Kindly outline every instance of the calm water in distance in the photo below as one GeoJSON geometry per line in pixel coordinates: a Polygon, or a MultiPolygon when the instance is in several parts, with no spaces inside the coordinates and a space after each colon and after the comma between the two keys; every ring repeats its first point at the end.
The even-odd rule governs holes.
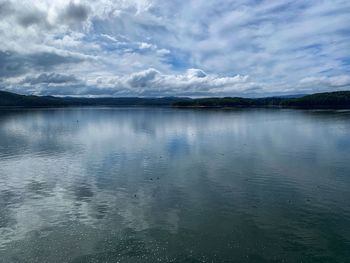
{"type": "Polygon", "coordinates": [[[250,262],[350,262],[350,111],[254,110],[192,110],[145,108],[68,108],[64,109],[0,110],[0,262],[250,262]]]}

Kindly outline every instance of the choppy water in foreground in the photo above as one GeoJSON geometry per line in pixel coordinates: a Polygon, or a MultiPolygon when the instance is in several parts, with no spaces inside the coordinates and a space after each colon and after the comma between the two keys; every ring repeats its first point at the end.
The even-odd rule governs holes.
{"type": "Polygon", "coordinates": [[[0,110],[0,262],[243,262],[350,262],[350,111],[240,110],[190,110],[139,108],[77,108],[70,109],[0,110]]]}

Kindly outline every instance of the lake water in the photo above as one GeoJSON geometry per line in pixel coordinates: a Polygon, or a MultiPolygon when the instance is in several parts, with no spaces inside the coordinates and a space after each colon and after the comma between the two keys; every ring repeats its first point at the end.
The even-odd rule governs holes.
{"type": "Polygon", "coordinates": [[[151,108],[68,108],[64,109],[0,110],[0,262],[240,262],[350,262],[350,111],[248,110],[191,110],[151,108]]]}

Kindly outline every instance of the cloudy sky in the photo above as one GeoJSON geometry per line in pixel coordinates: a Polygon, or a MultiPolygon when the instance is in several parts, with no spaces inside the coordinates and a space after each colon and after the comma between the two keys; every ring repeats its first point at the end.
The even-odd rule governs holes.
{"type": "Polygon", "coordinates": [[[47,95],[91,96],[265,96],[284,94],[301,94],[323,91],[350,90],[350,0],[344,0],[192,0],[90,0],[0,0],[0,89],[26,94],[47,95]]]}

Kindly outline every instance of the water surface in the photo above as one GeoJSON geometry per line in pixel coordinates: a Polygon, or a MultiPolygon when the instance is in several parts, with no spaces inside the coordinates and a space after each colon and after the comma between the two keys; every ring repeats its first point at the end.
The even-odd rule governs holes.
{"type": "Polygon", "coordinates": [[[67,108],[69,109],[0,110],[0,262],[260,262],[350,262],[350,111],[251,110],[190,110],[143,108],[67,108]]]}

